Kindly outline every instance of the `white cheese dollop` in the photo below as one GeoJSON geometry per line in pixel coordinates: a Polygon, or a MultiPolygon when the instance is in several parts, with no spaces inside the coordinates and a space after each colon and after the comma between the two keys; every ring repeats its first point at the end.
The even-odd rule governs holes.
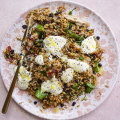
{"type": "Polygon", "coordinates": [[[78,73],[87,72],[85,71],[89,70],[89,65],[85,62],[83,62],[78,60],[72,59],[68,59],[67,62],[68,66],[69,66],[75,70],[73,71],[80,72],[78,73]]]}
{"type": "Polygon", "coordinates": [[[72,68],[69,68],[65,70],[65,72],[64,70],[62,75],[61,78],[65,83],[66,83],[70,82],[73,78],[73,72],[74,72],[72,68]]]}
{"type": "Polygon", "coordinates": [[[31,73],[28,72],[25,68],[26,67],[21,66],[19,70],[18,79],[18,80],[17,84],[20,89],[24,90],[28,88],[29,82],[30,80],[31,82],[31,73]]]}
{"type": "Polygon", "coordinates": [[[50,80],[48,80],[42,83],[41,86],[41,91],[44,92],[49,92],[54,95],[55,95],[55,96],[60,94],[63,90],[61,86],[61,83],[54,77],[50,80]]]}
{"type": "Polygon", "coordinates": [[[54,55],[57,55],[58,57],[62,56],[62,54],[61,50],[64,46],[65,45],[67,40],[64,38],[60,36],[50,36],[46,38],[45,38],[43,42],[44,42],[44,49],[48,52],[54,55]]]}
{"type": "Polygon", "coordinates": [[[92,52],[96,51],[96,41],[95,41],[93,36],[91,36],[83,40],[81,45],[82,53],[87,53],[85,54],[94,53],[92,52]]]}
{"type": "Polygon", "coordinates": [[[79,61],[81,60],[72,59],[68,59],[67,56],[63,56],[62,58],[61,56],[61,60],[64,62],[66,62],[69,67],[73,68],[73,70],[80,73],[85,72],[88,70],[89,70],[90,67],[89,64],[88,64],[85,62],[79,61]]]}
{"type": "Polygon", "coordinates": [[[44,65],[43,55],[42,57],[42,55],[38,55],[37,57],[36,55],[35,62],[40,65],[44,65]]]}

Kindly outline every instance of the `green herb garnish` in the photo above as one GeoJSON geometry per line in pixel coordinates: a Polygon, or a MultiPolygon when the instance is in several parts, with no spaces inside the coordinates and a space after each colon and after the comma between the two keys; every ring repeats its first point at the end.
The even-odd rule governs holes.
{"type": "Polygon", "coordinates": [[[100,70],[100,66],[99,68],[98,64],[100,62],[96,61],[95,61],[95,67],[93,67],[93,69],[97,74],[100,70]]]}
{"type": "Polygon", "coordinates": [[[43,42],[43,40],[42,39],[38,39],[34,41],[37,43],[43,42]]]}
{"type": "Polygon", "coordinates": [[[47,75],[45,71],[41,71],[41,72],[44,76],[48,76],[47,75]]]}
{"type": "Polygon", "coordinates": [[[68,33],[69,37],[74,38],[75,38],[77,43],[80,45],[81,45],[81,44],[84,39],[84,37],[80,36],[76,35],[78,34],[73,33],[67,28],[64,30],[68,33]]]}
{"type": "Polygon", "coordinates": [[[31,52],[29,53],[33,53],[34,52],[33,49],[28,50],[31,52]]]}
{"type": "Polygon", "coordinates": [[[51,33],[54,35],[55,35],[55,32],[51,33]]]}
{"type": "Polygon", "coordinates": [[[44,68],[47,68],[47,65],[44,65],[44,68]]]}
{"type": "Polygon", "coordinates": [[[46,97],[47,94],[46,93],[42,93],[41,90],[41,86],[40,89],[39,87],[37,91],[36,89],[35,95],[37,98],[42,100],[42,99],[46,97]]]}
{"type": "Polygon", "coordinates": [[[82,101],[86,101],[87,99],[86,100],[86,95],[80,100],[82,101]]]}
{"type": "Polygon", "coordinates": [[[85,91],[86,93],[90,93],[92,90],[96,88],[94,84],[90,83],[86,83],[86,87],[85,91]]]}
{"type": "Polygon", "coordinates": [[[90,88],[94,88],[92,89],[96,88],[94,84],[90,83],[86,83],[86,87],[87,86],[90,88]]]}
{"type": "Polygon", "coordinates": [[[73,25],[73,23],[71,22],[69,22],[69,29],[71,29],[73,25]]]}
{"type": "Polygon", "coordinates": [[[72,15],[73,10],[77,9],[75,8],[71,10],[67,13],[70,15],[72,15]]]}
{"type": "Polygon", "coordinates": [[[80,55],[79,60],[83,60],[85,59],[81,56],[80,55]]]}
{"type": "Polygon", "coordinates": [[[41,31],[45,31],[45,30],[43,26],[37,23],[37,29],[41,31]]]}
{"type": "Polygon", "coordinates": [[[93,79],[94,79],[94,76],[92,74],[90,78],[93,79]]]}
{"type": "Polygon", "coordinates": [[[75,84],[73,88],[76,90],[78,90],[78,88],[80,84],[80,82],[79,82],[75,84]]]}
{"type": "Polygon", "coordinates": [[[88,87],[85,89],[86,94],[87,93],[90,93],[93,89],[88,87]]]}

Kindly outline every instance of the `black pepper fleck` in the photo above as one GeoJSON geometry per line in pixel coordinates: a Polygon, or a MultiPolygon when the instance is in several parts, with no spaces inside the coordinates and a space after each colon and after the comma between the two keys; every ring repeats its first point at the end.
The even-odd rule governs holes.
{"type": "Polygon", "coordinates": [[[30,58],[29,57],[27,61],[30,62],[30,58]]]}
{"type": "Polygon", "coordinates": [[[21,56],[23,54],[21,53],[18,55],[21,56]]]}
{"type": "Polygon", "coordinates": [[[14,50],[11,50],[10,53],[13,54],[14,54],[14,50]]]}
{"type": "Polygon", "coordinates": [[[97,36],[96,39],[99,40],[100,38],[101,37],[97,36]]]}
{"type": "Polygon", "coordinates": [[[78,83],[78,80],[76,78],[75,82],[78,83]]]}
{"type": "Polygon", "coordinates": [[[58,11],[54,14],[56,15],[60,14],[58,11]]]}
{"type": "Polygon", "coordinates": [[[43,25],[47,24],[47,21],[45,20],[43,20],[43,25]]]}
{"type": "Polygon", "coordinates": [[[8,59],[9,56],[6,52],[6,56],[8,59]]]}
{"type": "Polygon", "coordinates": [[[19,64],[19,60],[17,60],[17,66],[19,64]]]}
{"type": "Polygon", "coordinates": [[[61,103],[60,106],[63,107],[64,107],[64,104],[61,103]]]}
{"type": "Polygon", "coordinates": [[[73,28],[71,27],[73,26],[69,26],[69,29],[73,28]]]}
{"type": "Polygon", "coordinates": [[[27,71],[30,71],[30,67],[28,67],[27,71]]]}
{"type": "Polygon", "coordinates": [[[73,101],[72,106],[75,106],[76,102],[74,102],[73,101]]]}
{"type": "Polygon", "coordinates": [[[76,53],[79,53],[77,50],[76,53]]]}
{"type": "Polygon", "coordinates": [[[69,52],[72,52],[70,51],[72,50],[68,49],[69,52]]]}
{"type": "Polygon", "coordinates": [[[96,56],[94,55],[93,55],[91,60],[95,60],[96,56]]]}
{"type": "Polygon", "coordinates": [[[27,25],[23,25],[22,28],[25,29],[27,28],[27,25]]]}
{"type": "Polygon", "coordinates": [[[35,106],[37,103],[37,101],[34,101],[35,106]]]}
{"type": "Polygon", "coordinates": [[[37,88],[34,90],[37,91],[39,89],[37,88]]]}
{"type": "Polygon", "coordinates": [[[87,32],[89,32],[89,29],[86,29],[87,32]]]}
{"type": "Polygon", "coordinates": [[[93,70],[93,74],[96,74],[95,70],[94,72],[93,70]]]}
{"type": "Polygon", "coordinates": [[[53,63],[52,65],[51,63],[51,67],[54,67],[53,63]]]}
{"type": "Polygon", "coordinates": [[[31,37],[31,34],[29,34],[26,36],[31,37]]]}
{"type": "Polygon", "coordinates": [[[62,71],[66,70],[65,69],[64,65],[62,65],[62,71]]]}
{"type": "Polygon", "coordinates": [[[101,67],[103,65],[100,63],[98,63],[98,66],[101,67]]]}
{"type": "Polygon", "coordinates": [[[49,17],[53,17],[53,13],[51,13],[50,12],[49,17]]]}
{"type": "Polygon", "coordinates": [[[52,19],[51,22],[52,24],[54,21],[54,19],[52,19]]]}
{"type": "Polygon", "coordinates": [[[60,17],[57,17],[57,19],[60,19],[60,17]]]}
{"type": "Polygon", "coordinates": [[[41,48],[45,47],[44,46],[42,42],[41,44],[41,48]]]}
{"type": "Polygon", "coordinates": [[[38,79],[38,81],[37,81],[39,84],[42,83],[42,80],[38,79]]]}
{"type": "Polygon", "coordinates": [[[22,64],[26,64],[26,62],[24,60],[22,64]]]}

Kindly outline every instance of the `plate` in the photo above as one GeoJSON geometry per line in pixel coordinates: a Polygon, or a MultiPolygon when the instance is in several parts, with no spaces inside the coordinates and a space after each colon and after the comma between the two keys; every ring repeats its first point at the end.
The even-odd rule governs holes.
{"type": "Polygon", "coordinates": [[[67,108],[63,110],[59,107],[55,108],[43,109],[41,103],[37,103],[35,106],[34,103],[35,99],[28,95],[28,93],[20,90],[18,88],[16,84],[12,98],[23,108],[27,111],[39,117],[50,119],[70,119],[82,116],[92,111],[98,107],[108,96],[111,92],[116,82],[117,73],[118,69],[119,62],[118,61],[118,54],[117,45],[114,37],[110,29],[102,19],[92,11],[89,9],[79,4],[80,3],[61,1],[52,1],[51,3],[49,2],[43,3],[29,10],[20,16],[16,21],[11,27],[7,33],[3,41],[1,48],[0,56],[0,60],[1,66],[0,64],[1,71],[1,75],[6,88],[9,89],[12,80],[15,72],[15,65],[10,65],[4,58],[3,51],[9,44],[13,48],[18,52],[20,52],[20,42],[16,40],[16,37],[22,36],[23,35],[21,26],[26,23],[24,23],[24,21],[25,17],[29,11],[33,9],[38,8],[50,7],[51,10],[56,12],[57,6],[66,6],[67,13],[70,9],[76,8],[73,14],[79,18],[85,18],[90,24],[90,28],[96,29],[95,30],[95,36],[100,36],[100,38],[99,42],[101,46],[105,51],[104,55],[103,53],[103,58],[102,63],[104,71],[104,75],[100,77],[99,76],[97,88],[91,92],[91,93],[86,96],[87,100],[86,101],[82,101],[80,100],[84,97],[83,95],[79,97],[80,98],[75,101],[77,102],[75,106],[71,106],[71,101],[68,105],[67,103],[67,108]]]}

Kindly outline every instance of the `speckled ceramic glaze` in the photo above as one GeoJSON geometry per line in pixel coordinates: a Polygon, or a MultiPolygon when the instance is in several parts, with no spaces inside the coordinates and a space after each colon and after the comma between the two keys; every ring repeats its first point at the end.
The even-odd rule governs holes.
{"type": "MultiPolygon", "coordinates": [[[[58,2],[45,3],[38,6],[35,8],[39,8],[50,7],[51,11],[56,11],[57,6],[65,6],[67,11],[67,12],[75,7],[76,7],[76,10],[72,13],[79,18],[85,18],[90,24],[90,28],[96,29],[95,30],[95,35],[101,36],[100,37],[100,41],[98,42],[102,45],[100,46],[106,51],[103,55],[104,59],[103,58],[102,63],[104,70],[104,74],[103,76],[98,78],[98,84],[96,89],[86,96],[87,100],[85,101],[81,101],[81,99],[85,96],[80,96],[78,101],[77,99],[76,102],[77,103],[74,107],[70,105],[72,102],[68,104],[67,103],[67,108],[63,110],[59,107],[51,109],[47,109],[45,110],[41,107],[42,105],[43,104],[39,103],[35,105],[34,104],[35,99],[28,95],[27,92],[19,90],[17,86],[16,85],[12,96],[15,101],[23,108],[29,112],[37,116],[50,119],[70,119],[74,118],[79,117],[88,113],[93,110],[101,104],[107,97],[111,92],[112,89],[115,84],[117,75],[118,63],[118,56],[116,43],[114,38],[110,30],[103,20],[93,12],[79,4],[71,2],[57,1],[58,2]],[[107,88],[104,86],[108,85],[109,87],[107,88]]],[[[20,17],[12,26],[6,35],[2,44],[1,49],[0,58],[1,66],[0,64],[2,78],[6,88],[9,89],[12,80],[14,75],[14,70],[15,66],[14,65],[10,65],[4,58],[3,54],[3,50],[9,45],[13,48],[18,52],[20,52],[20,42],[16,40],[17,35],[18,36],[22,36],[23,35],[21,26],[24,24],[24,20],[26,15],[29,11],[20,16],[20,17]]]]}

